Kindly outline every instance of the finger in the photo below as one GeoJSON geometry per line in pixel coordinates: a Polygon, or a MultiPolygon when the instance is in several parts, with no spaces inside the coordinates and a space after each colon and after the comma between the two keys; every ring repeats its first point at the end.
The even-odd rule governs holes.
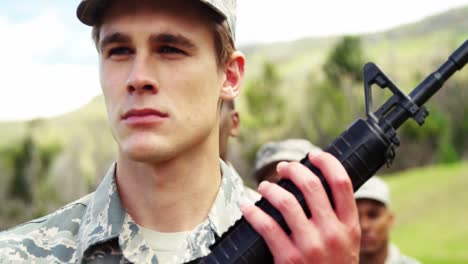
{"type": "Polygon", "coordinates": [[[312,220],[315,222],[319,222],[330,221],[336,217],[325,190],[319,178],[311,172],[308,168],[297,162],[291,162],[289,166],[279,165],[278,168],[278,172],[282,178],[291,180],[299,189],[303,195],[307,205],[312,215],[312,220]]]}
{"type": "Polygon", "coordinates": [[[302,240],[301,237],[305,235],[308,238],[314,235],[314,230],[311,225],[313,224],[309,221],[299,203],[294,196],[294,195],[289,192],[278,185],[265,181],[260,184],[258,189],[259,193],[266,199],[280,212],[289,228],[294,235],[296,239],[302,240]]]}
{"type": "Polygon", "coordinates": [[[310,162],[320,170],[330,187],[332,194],[335,207],[335,211],[338,218],[344,223],[355,225],[358,221],[356,204],[355,202],[353,188],[349,177],[346,171],[339,161],[334,156],[324,151],[322,154],[316,156],[310,157],[310,162]]]}
{"type": "Polygon", "coordinates": [[[282,229],[276,221],[255,205],[241,204],[241,210],[245,218],[250,224],[254,229],[254,230],[260,234],[265,241],[275,260],[281,259],[286,256],[300,256],[299,252],[295,248],[291,240],[282,229]]]}

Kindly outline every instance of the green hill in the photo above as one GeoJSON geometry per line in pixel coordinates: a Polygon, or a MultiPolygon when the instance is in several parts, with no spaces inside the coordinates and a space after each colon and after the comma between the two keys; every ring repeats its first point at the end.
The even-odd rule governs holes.
{"type": "MultiPolygon", "coordinates": [[[[403,68],[419,69],[421,71],[428,71],[432,70],[433,63],[427,63],[441,58],[445,59],[448,54],[468,38],[468,5],[428,17],[418,22],[404,25],[382,32],[361,35],[368,60],[376,62],[383,70],[406,87],[410,82],[411,69],[401,70],[403,68]]],[[[306,74],[312,72],[317,74],[332,44],[339,40],[340,36],[300,39],[295,41],[246,46],[239,48],[246,53],[249,67],[248,77],[254,76],[259,73],[260,66],[265,61],[269,61],[278,65],[281,75],[288,84],[298,84],[302,82],[306,74]]]]}
{"type": "Polygon", "coordinates": [[[468,13],[468,6],[455,9],[439,14],[433,15],[428,17],[422,21],[406,25],[400,26],[382,33],[374,36],[369,36],[371,39],[376,37],[388,39],[394,39],[413,38],[416,36],[420,36],[429,35],[436,31],[451,31],[457,33],[463,34],[467,35],[468,23],[466,17],[468,13]]]}
{"type": "Polygon", "coordinates": [[[410,170],[386,176],[385,178],[389,184],[392,191],[392,206],[396,213],[396,224],[392,239],[405,252],[420,259],[424,263],[468,263],[468,227],[467,223],[468,215],[467,205],[468,197],[468,162],[449,165],[442,165],[410,170]]]}

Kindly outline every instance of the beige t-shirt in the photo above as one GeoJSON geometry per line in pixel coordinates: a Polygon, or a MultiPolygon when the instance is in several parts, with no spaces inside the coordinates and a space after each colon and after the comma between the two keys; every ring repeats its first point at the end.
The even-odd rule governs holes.
{"type": "Polygon", "coordinates": [[[160,232],[139,226],[139,230],[148,244],[155,252],[159,263],[174,263],[175,259],[173,259],[179,251],[186,249],[186,240],[187,236],[191,233],[191,231],[167,233],[160,232]]]}

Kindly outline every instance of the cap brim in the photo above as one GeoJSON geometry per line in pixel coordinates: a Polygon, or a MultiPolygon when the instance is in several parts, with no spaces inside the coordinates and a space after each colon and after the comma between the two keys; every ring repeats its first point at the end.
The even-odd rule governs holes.
{"type": "MultiPolygon", "coordinates": [[[[98,17],[102,14],[100,14],[104,8],[108,1],[109,0],[87,0],[81,2],[78,6],[76,13],[79,20],[83,23],[89,26],[93,26],[97,23],[98,17]]],[[[204,0],[200,0],[201,4],[202,3],[215,13],[220,16],[221,19],[226,19],[226,15],[220,10],[215,6],[209,2],[204,0]]]]}
{"type": "Polygon", "coordinates": [[[87,1],[82,1],[79,5],[77,9],[76,14],[79,20],[83,23],[89,26],[94,26],[97,22],[97,20],[100,15],[100,13],[108,2],[108,0],[85,0],[87,1]]]}
{"type": "Polygon", "coordinates": [[[388,199],[387,199],[381,195],[376,194],[372,192],[364,191],[362,192],[356,192],[355,195],[355,200],[359,200],[363,199],[376,201],[384,205],[385,206],[387,206],[389,203],[388,199]]]}
{"type": "Polygon", "coordinates": [[[210,2],[205,0],[200,0],[200,2],[204,4],[216,13],[223,19],[227,19],[227,18],[223,11],[221,10],[210,2]]]}

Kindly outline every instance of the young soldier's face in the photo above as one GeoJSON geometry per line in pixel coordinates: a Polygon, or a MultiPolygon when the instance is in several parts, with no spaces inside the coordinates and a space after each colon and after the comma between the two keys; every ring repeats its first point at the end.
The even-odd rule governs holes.
{"type": "Polygon", "coordinates": [[[387,246],[389,238],[389,233],[394,221],[393,213],[384,205],[374,200],[366,199],[357,199],[357,205],[361,230],[362,233],[361,238],[361,254],[372,254],[387,246]]]}
{"type": "Polygon", "coordinates": [[[192,1],[178,0],[172,1],[113,1],[110,8],[106,11],[100,31],[99,47],[101,84],[114,137],[119,145],[120,154],[133,160],[145,162],[159,162],[169,160],[182,151],[188,151],[211,136],[217,137],[217,110],[221,88],[226,79],[225,73],[218,67],[214,44],[214,35],[209,23],[192,1]]]}

